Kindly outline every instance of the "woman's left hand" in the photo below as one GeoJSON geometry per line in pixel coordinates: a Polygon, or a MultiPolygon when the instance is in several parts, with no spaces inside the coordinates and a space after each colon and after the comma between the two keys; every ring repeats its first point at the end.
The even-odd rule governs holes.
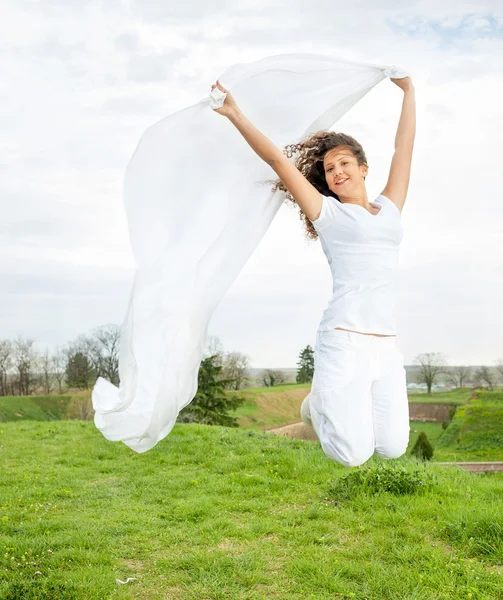
{"type": "Polygon", "coordinates": [[[408,75],[407,77],[396,79],[391,78],[391,81],[405,92],[413,88],[412,80],[408,75]]]}

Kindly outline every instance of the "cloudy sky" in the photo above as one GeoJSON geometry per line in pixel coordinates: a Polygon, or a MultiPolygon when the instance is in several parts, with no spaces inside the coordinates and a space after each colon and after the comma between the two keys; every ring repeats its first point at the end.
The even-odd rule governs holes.
{"type": "MultiPolygon", "coordinates": [[[[403,214],[404,236],[401,249],[401,283],[397,333],[408,364],[420,352],[442,352],[451,364],[491,364],[503,355],[503,205],[502,187],[503,5],[500,0],[402,0],[401,4],[390,0],[233,1],[109,0],[3,0],[0,28],[1,95],[0,182],[0,258],[1,288],[0,339],[33,338],[41,348],[54,349],[99,325],[123,322],[134,270],[122,200],[123,171],[144,129],[163,117],[201,100],[209,93],[211,84],[232,64],[290,52],[313,52],[371,63],[399,65],[411,73],[416,90],[417,130],[410,186],[403,214]]],[[[319,242],[306,241],[296,210],[285,204],[210,321],[209,333],[219,338],[225,350],[247,353],[252,367],[295,367],[300,349],[315,342],[316,330],[331,294],[330,271],[319,242]]],[[[369,198],[376,197],[386,185],[403,93],[386,78],[333,127],[354,136],[364,146],[370,165],[367,187],[369,198]]]]}

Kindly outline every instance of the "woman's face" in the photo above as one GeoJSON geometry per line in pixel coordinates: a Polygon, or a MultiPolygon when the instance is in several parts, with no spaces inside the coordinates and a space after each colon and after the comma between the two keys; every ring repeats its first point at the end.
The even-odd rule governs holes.
{"type": "Polygon", "coordinates": [[[342,197],[349,195],[354,194],[355,190],[361,187],[368,170],[367,165],[359,165],[356,158],[349,149],[342,147],[336,147],[325,153],[323,161],[326,181],[330,190],[342,197]]]}

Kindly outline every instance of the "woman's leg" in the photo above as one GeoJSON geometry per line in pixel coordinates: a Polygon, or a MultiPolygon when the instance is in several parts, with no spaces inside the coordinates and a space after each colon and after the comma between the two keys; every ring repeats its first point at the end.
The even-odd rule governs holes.
{"type": "Polygon", "coordinates": [[[371,387],[372,383],[371,353],[372,343],[366,336],[338,330],[318,332],[314,356],[315,368],[310,397],[310,410],[312,423],[324,451],[329,457],[346,466],[357,466],[363,464],[374,454],[375,442],[373,426],[371,387]]]}
{"type": "Polygon", "coordinates": [[[375,454],[383,458],[397,458],[405,454],[408,445],[410,428],[409,419],[409,411],[405,370],[403,364],[403,357],[395,342],[391,343],[387,341],[380,344],[378,355],[379,372],[371,387],[372,404],[375,439],[375,454]]]}

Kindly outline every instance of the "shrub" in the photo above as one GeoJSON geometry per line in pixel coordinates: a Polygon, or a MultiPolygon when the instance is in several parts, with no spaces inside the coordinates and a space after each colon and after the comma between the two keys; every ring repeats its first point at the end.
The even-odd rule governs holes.
{"type": "Polygon", "coordinates": [[[234,394],[226,394],[225,387],[234,380],[230,379],[219,379],[223,367],[214,363],[218,355],[212,355],[201,362],[198,374],[198,387],[197,392],[191,403],[180,412],[177,421],[183,423],[197,423],[211,425],[218,425],[230,427],[239,427],[237,419],[229,413],[244,403],[245,399],[234,394]]]}
{"type": "Polygon", "coordinates": [[[411,451],[411,454],[417,457],[422,460],[431,460],[434,452],[433,447],[429,441],[425,432],[421,431],[418,437],[414,446],[411,451]]]}
{"type": "Polygon", "coordinates": [[[385,465],[355,470],[341,477],[329,488],[328,493],[333,499],[347,499],[356,495],[361,492],[373,494],[385,492],[397,495],[415,494],[433,484],[433,477],[429,474],[420,475],[419,470],[411,472],[404,467],[397,467],[385,465]]]}

